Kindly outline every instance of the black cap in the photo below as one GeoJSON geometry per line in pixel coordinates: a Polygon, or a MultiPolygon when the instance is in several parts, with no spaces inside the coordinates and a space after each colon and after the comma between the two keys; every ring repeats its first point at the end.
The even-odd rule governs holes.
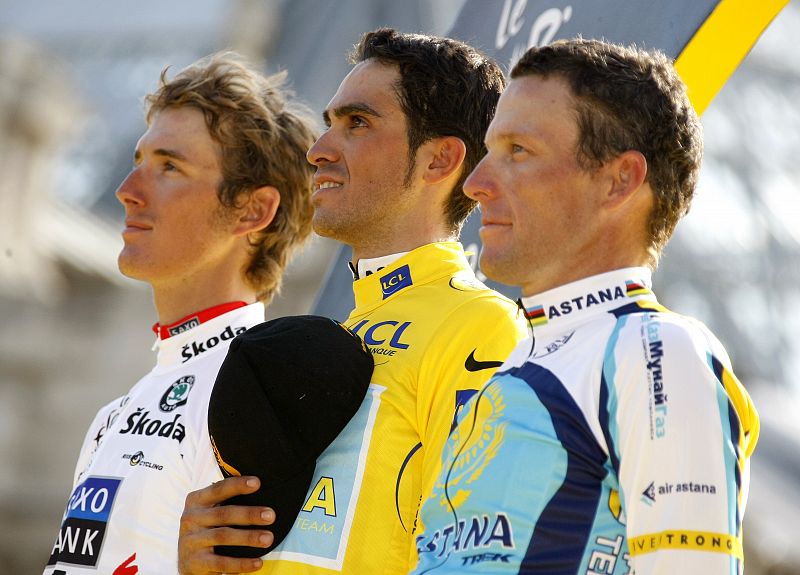
{"type": "Polygon", "coordinates": [[[233,340],[218,374],[210,399],[208,417],[209,430],[219,466],[225,476],[254,475],[260,478],[262,484],[256,493],[231,498],[224,504],[269,506],[275,510],[276,520],[268,529],[274,533],[274,544],[268,548],[216,546],[217,554],[241,557],[259,557],[278,545],[288,533],[301,509],[312,481],[316,460],[356,413],[366,394],[373,370],[373,357],[359,337],[336,321],[323,317],[307,315],[275,319],[253,327],[233,340]]]}

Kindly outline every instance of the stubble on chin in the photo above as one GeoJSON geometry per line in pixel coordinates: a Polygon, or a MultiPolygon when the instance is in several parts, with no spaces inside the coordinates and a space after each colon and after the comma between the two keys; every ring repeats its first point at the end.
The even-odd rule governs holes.
{"type": "Polygon", "coordinates": [[[484,246],[479,259],[480,270],[485,276],[491,280],[508,285],[519,285],[515,282],[519,281],[519,272],[516,268],[514,255],[504,250],[494,250],[488,249],[484,246]]]}
{"type": "Polygon", "coordinates": [[[318,236],[335,239],[335,226],[332,226],[330,222],[321,209],[315,209],[312,219],[312,229],[318,236]]]}
{"type": "Polygon", "coordinates": [[[317,235],[332,239],[346,244],[351,245],[358,233],[360,221],[351,214],[347,213],[332,213],[322,208],[316,208],[312,220],[312,228],[317,235]]]}

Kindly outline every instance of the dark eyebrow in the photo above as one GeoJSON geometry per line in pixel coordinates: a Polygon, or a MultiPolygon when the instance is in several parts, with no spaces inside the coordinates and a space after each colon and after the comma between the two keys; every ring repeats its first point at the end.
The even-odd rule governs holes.
{"type": "Polygon", "coordinates": [[[366,115],[376,117],[382,117],[382,115],[369,105],[364,103],[354,103],[334,108],[331,110],[326,109],[322,114],[323,120],[327,126],[330,126],[331,121],[330,120],[331,112],[335,117],[340,118],[355,114],[360,115],[366,115]]]}

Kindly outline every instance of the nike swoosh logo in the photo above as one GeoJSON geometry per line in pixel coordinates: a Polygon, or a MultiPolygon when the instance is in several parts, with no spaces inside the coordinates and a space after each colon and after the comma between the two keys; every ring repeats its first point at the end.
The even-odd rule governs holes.
{"type": "Polygon", "coordinates": [[[495,369],[501,366],[503,362],[501,361],[479,361],[475,359],[474,354],[477,348],[470,353],[470,354],[466,360],[464,366],[467,371],[475,372],[487,369],[495,369]]]}

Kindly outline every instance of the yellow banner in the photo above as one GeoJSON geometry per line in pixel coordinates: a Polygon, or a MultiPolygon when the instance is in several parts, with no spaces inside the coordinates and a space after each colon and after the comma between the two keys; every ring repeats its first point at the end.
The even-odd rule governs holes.
{"type": "Polygon", "coordinates": [[[688,88],[688,95],[699,116],[706,108],[747,54],[760,35],[784,6],[788,4],[788,0],[721,0],[676,60],[675,67],[688,88]]]}

